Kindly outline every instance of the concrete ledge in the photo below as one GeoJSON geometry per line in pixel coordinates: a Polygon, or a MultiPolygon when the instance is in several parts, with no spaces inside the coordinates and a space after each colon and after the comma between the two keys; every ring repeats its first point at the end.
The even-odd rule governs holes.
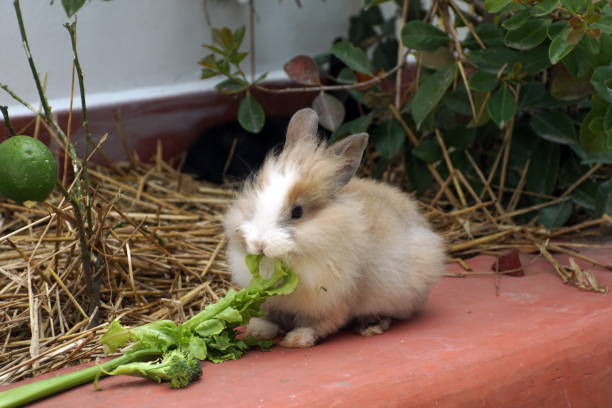
{"type": "MultiPolygon", "coordinates": [[[[608,407],[612,402],[612,302],[609,296],[590,292],[563,285],[548,262],[540,260],[526,267],[526,277],[501,277],[499,298],[495,295],[494,277],[445,278],[434,288],[427,310],[412,321],[396,324],[384,335],[366,338],[346,333],[340,334],[309,350],[289,350],[276,347],[270,353],[252,352],[242,359],[217,365],[205,363],[203,380],[183,390],[174,390],[136,378],[117,377],[101,380],[102,391],[96,392],[91,384],[32,405],[39,408],[72,407],[201,407],[451,407],[456,408],[501,407],[608,407]]],[[[489,272],[493,257],[477,257],[468,262],[476,272],[489,272]]],[[[590,255],[612,265],[612,253],[601,251],[589,251],[590,255]]],[[[597,277],[602,285],[612,286],[612,271],[599,271],[597,277]]],[[[458,273],[460,267],[453,265],[448,268],[458,273]]]]}

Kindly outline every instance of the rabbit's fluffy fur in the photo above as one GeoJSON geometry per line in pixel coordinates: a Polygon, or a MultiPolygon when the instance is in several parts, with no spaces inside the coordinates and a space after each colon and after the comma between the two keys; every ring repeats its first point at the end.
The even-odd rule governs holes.
{"type": "Polygon", "coordinates": [[[271,269],[275,257],[282,259],[298,274],[299,284],[292,294],[273,297],[264,303],[267,317],[251,319],[246,332],[260,338],[273,338],[281,331],[288,332],[281,344],[287,347],[309,347],[351,322],[356,323],[362,335],[380,334],[389,327],[391,319],[406,319],[423,306],[430,287],[443,272],[445,261],[444,241],[432,230],[412,199],[394,187],[374,181],[353,177],[367,144],[367,134],[352,135],[330,146],[318,139],[316,133],[318,118],[312,109],[303,109],[294,115],[289,125],[284,149],[278,154],[270,154],[258,174],[247,183],[225,215],[225,230],[229,241],[227,251],[233,282],[242,287],[247,286],[251,276],[244,261],[246,253],[261,253],[265,255],[263,266],[271,269]]]}

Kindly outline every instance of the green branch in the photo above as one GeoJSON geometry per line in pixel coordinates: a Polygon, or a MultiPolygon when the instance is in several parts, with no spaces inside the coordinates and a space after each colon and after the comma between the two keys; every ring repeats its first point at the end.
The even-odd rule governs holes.
{"type": "Polygon", "coordinates": [[[8,113],[8,107],[6,106],[0,105],[0,111],[1,111],[4,118],[4,123],[5,125],[13,136],[14,136],[18,135],[11,123],[8,113]]]}

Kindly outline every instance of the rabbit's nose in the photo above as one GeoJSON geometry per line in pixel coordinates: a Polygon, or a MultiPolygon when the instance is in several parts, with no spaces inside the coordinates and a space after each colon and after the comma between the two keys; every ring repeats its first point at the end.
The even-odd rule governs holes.
{"type": "Polygon", "coordinates": [[[247,241],[247,251],[251,254],[259,255],[262,254],[265,247],[265,243],[261,240],[249,240],[251,241],[247,241]]]}

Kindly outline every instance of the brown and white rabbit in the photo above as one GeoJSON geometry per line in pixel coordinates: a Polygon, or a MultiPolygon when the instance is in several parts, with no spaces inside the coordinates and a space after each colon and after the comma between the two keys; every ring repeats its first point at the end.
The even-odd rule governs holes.
{"type": "Polygon", "coordinates": [[[369,138],[365,133],[350,136],[330,146],[317,137],[318,116],[312,109],[303,109],[294,114],[289,124],[284,149],[278,154],[269,154],[260,171],[245,186],[225,215],[225,231],[228,238],[227,254],[233,282],[242,287],[248,285],[251,276],[245,265],[246,253],[266,255],[261,269],[271,268],[274,259],[283,259],[299,276],[298,286],[292,294],[275,296],[264,303],[264,308],[268,313],[265,317],[252,319],[247,328],[247,334],[266,339],[274,338],[282,331],[287,332],[281,344],[286,347],[309,347],[351,322],[356,323],[362,335],[379,334],[388,328],[392,319],[406,319],[421,308],[425,302],[430,286],[444,273],[445,251],[442,238],[433,231],[411,198],[396,188],[371,180],[354,178],[369,138]]]}

